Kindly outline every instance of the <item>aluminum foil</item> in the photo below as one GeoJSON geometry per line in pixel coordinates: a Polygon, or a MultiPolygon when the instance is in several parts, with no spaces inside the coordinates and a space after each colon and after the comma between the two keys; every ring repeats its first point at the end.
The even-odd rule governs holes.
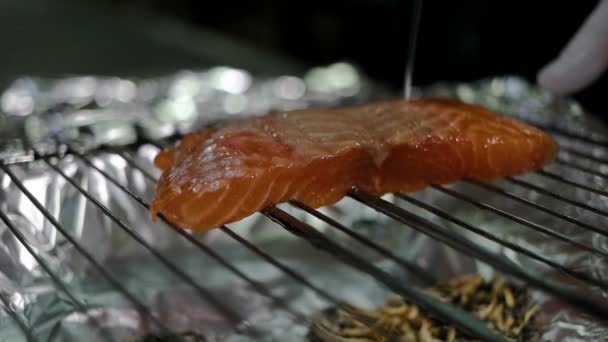
{"type": "MultiPolygon", "coordinates": [[[[229,66],[200,71],[184,71],[158,79],[137,80],[90,76],[48,80],[26,77],[16,80],[0,97],[1,158],[12,163],[9,168],[64,230],[69,240],[45,217],[7,174],[0,175],[0,208],[73,297],[65,294],[6,225],[0,223],[0,294],[7,305],[0,315],[0,341],[24,341],[22,329],[7,312],[14,312],[36,339],[50,341],[134,340],[148,334],[163,334],[162,325],[174,332],[196,332],[209,340],[246,341],[305,341],[311,315],[332,304],[217,230],[193,237],[237,269],[233,271],[161,222],[151,223],[147,209],[75,155],[63,156],[67,146],[86,153],[91,162],[145,202],[153,197],[154,182],[128,164],[124,157],[100,146],[118,147],[155,178],[159,174],[151,162],[159,147],[147,143],[131,146],[138,141],[156,141],[215,121],[270,111],[361,102],[391,95],[346,63],[311,69],[306,75],[259,76],[229,66]],[[72,239],[132,296],[125,296],[75,247],[72,239]],[[118,220],[113,220],[77,190],[70,180],[88,193],[118,220]],[[64,175],[34,157],[36,153],[60,156],[51,160],[64,175]],[[287,304],[282,308],[255,288],[259,285],[287,304]],[[237,323],[220,313],[216,301],[241,318],[237,323]],[[162,261],[132,237],[131,231],[163,257],[162,261]],[[133,298],[143,304],[153,319],[133,304],[133,298]],[[212,294],[212,301],[202,293],[212,294]]],[[[229,227],[262,250],[338,298],[364,307],[382,303],[387,290],[366,276],[285,231],[258,213],[229,227]]],[[[417,91],[424,94],[454,96],[537,122],[603,136],[606,129],[572,100],[554,98],[516,77],[498,77],[471,84],[441,84],[417,91]]],[[[456,252],[347,198],[335,206],[321,211],[442,279],[475,271],[490,277],[492,271],[487,265],[456,252]]],[[[563,264],[607,280],[606,259],[578,251],[500,217],[431,189],[410,195],[563,264]]],[[[548,340],[601,340],[606,333],[605,325],[537,292],[547,323],[542,332],[548,340]]],[[[604,251],[608,250],[606,238],[469,184],[461,183],[450,186],[479,200],[551,228],[604,251]]],[[[387,199],[517,262],[563,282],[576,283],[572,279],[466,231],[408,203],[387,195],[387,199]]],[[[292,207],[281,207],[406,282],[416,282],[416,277],[350,238],[292,207]]],[[[524,197],[600,227],[607,223],[602,217],[502,181],[496,184],[524,197]]],[[[606,207],[606,198],[533,175],[519,177],[602,209],[606,207]]],[[[555,165],[548,167],[568,178],[603,189],[605,179],[555,165]]],[[[604,165],[565,153],[562,157],[605,172],[604,165]]],[[[603,158],[607,150],[579,143],[576,147],[603,158]]],[[[573,141],[557,136],[561,144],[574,145],[573,141]]]]}

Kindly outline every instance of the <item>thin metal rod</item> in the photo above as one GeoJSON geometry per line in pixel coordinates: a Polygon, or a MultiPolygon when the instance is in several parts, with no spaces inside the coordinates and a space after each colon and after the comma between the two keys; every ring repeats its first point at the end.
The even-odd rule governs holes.
{"type": "MultiPolygon", "coordinates": [[[[301,321],[309,321],[309,318],[301,312],[294,309],[286,302],[281,298],[274,295],[261,283],[251,278],[237,268],[211,248],[197,240],[183,229],[174,224],[168,220],[161,214],[157,215],[174,231],[186,239],[201,251],[216,260],[220,264],[241,279],[252,286],[252,288],[262,295],[272,301],[276,305],[285,309],[295,318],[301,321]]],[[[147,206],[149,210],[149,204],[147,206]]]]}
{"type": "Polygon", "coordinates": [[[472,335],[481,338],[485,341],[505,341],[505,338],[501,337],[484,323],[464,310],[436,299],[418,288],[407,286],[404,281],[389,274],[368,262],[361,257],[329,239],[307,224],[300,221],[282,210],[275,207],[271,207],[262,212],[269,218],[293,234],[305,239],[315,247],[326,252],[358,270],[369,275],[388,288],[420,306],[442,320],[453,323],[472,335]]]}
{"type": "Polygon", "coordinates": [[[392,341],[397,337],[395,333],[380,327],[368,318],[355,311],[348,305],[344,304],[331,294],[310,282],[310,281],[300,274],[292,269],[286,266],[242,237],[226,226],[219,227],[223,232],[248,249],[259,256],[263,259],[279,269],[284,273],[311,290],[329,302],[333,304],[338,308],[347,312],[354,318],[383,336],[392,341]]]}
{"type": "Polygon", "coordinates": [[[424,284],[433,284],[437,282],[437,279],[431,275],[428,271],[415,264],[408,261],[396,255],[384,247],[378,244],[356,232],[324,214],[298,201],[291,201],[290,204],[295,207],[308,213],[330,225],[368,247],[376,251],[386,257],[392,260],[405,269],[410,272],[412,276],[416,277],[423,281],[424,284]]]}
{"type": "Polygon", "coordinates": [[[485,189],[486,190],[506,197],[515,201],[551,215],[568,222],[573,223],[581,227],[592,231],[604,236],[608,237],[608,230],[598,227],[597,227],[573,217],[544,206],[514,194],[496,186],[490,184],[472,180],[463,180],[466,182],[485,189]]]}
{"type": "Polygon", "coordinates": [[[507,177],[505,180],[513,184],[515,184],[525,188],[530,189],[542,194],[572,205],[579,207],[603,216],[608,217],[608,211],[595,207],[579,201],[568,198],[536,185],[529,182],[511,177],[507,177]]]}
{"type": "Polygon", "coordinates": [[[435,206],[430,205],[404,194],[397,194],[396,196],[408,202],[426,210],[446,220],[456,224],[476,234],[501,245],[549,266],[559,270],[578,279],[599,287],[608,290],[608,283],[580,272],[571,270],[566,267],[539,255],[534,252],[519,245],[500,238],[484,230],[463,221],[454,216],[449,214],[435,206]]]}
{"type": "Polygon", "coordinates": [[[195,280],[168,259],[159,251],[147,242],[132,228],[128,226],[121,220],[112,213],[112,211],[100,202],[84,189],[73,179],[63,172],[61,169],[44,158],[43,161],[59,174],[100,210],[104,214],[120,227],[128,235],[148,251],[166,267],[189,285],[196,290],[199,295],[218,309],[220,313],[234,324],[237,325],[246,320],[239,313],[226,306],[226,304],[217,299],[209,290],[197,284],[195,280]]]}
{"type": "Polygon", "coordinates": [[[552,179],[554,180],[573,187],[582,189],[602,196],[608,197],[608,192],[603,190],[599,189],[577,182],[566,179],[559,175],[549,171],[544,170],[540,170],[536,172],[536,173],[546,178],[552,179]]]}
{"type": "MultiPolygon", "coordinates": [[[[201,251],[210,256],[223,266],[248,283],[258,292],[269,299],[275,304],[288,310],[295,318],[306,321],[309,319],[306,316],[294,310],[282,299],[272,294],[264,285],[249,277],[209,247],[203,244],[190,234],[167,219],[161,213],[157,216],[166,223],[172,230],[180,235],[196,246],[201,251]]],[[[82,160],[89,166],[104,176],[110,182],[137,202],[149,211],[151,207],[150,203],[144,200],[132,192],[132,191],[121,184],[109,174],[95,165],[84,155],[76,151],[72,151],[76,156],[82,160]]]]}
{"type": "Polygon", "coordinates": [[[91,323],[95,328],[99,328],[104,339],[108,341],[112,339],[108,332],[103,328],[101,323],[88,315],[86,306],[79,300],[76,297],[51,269],[49,265],[42,259],[30,245],[25,237],[9,218],[6,213],[0,210],[0,219],[11,232],[40,266],[51,279],[56,287],[67,296],[70,301],[75,305],[79,312],[91,319],[91,323]]]}
{"type": "Polygon", "coordinates": [[[28,342],[34,342],[38,340],[33,336],[31,331],[19,316],[13,309],[10,302],[6,299],[4,294],[0,294],[0,300],[2,301],[4,310],[19,327],[25,336],[28,342]]]}
{"type": "Polygon", "coordinates": [[[139,311],[149,318],[151,322],[164,332],[169,332],[168,328],[162,323],[158,317],[148,310],[146,306],[133,295],[107,270],[72,237],[61,225],[55,218],[35,197],[6,165],[0,163],[0,167],[9,177],[12,181],[30,201],[43,215],[61,234],[65,239],[69,241],[80,254],[85,257],[96,270],[100,274],[127,299],[132,302],[139,311]]]}
{"type": "Polygon", "coordinates": [[[420,22],[422,14],[423,0],[413,0],[412,12],[407,54],[405,69],[404,80],[404,95],[405,99],[411,99],[413,76],[416,53],[417,43],[420,26],[420,22]]]}
{"type": "Polygon", "coordinates": [[[608,174],[600,172],[594,169],[579,165],[573,162],[569,161],[563,159],[558,157],[555,161],[556,164],[562,165],[576,170],[582,172],[586,173],[606,179],[608,179],[608,174]]]}
{"type": "Polygon", "coordinates": [[[497,255],[459,235],[451,233],[447,230],[417,215],[407,211],[387,201],[359,191],[352,191],[350,196],[362,203],[396,220],[457,250],[473,257],[505,273],[510,274],[562,299],[566,302],[590,312],[600,317],[608,317],[608,306],[602,301],[580,292],[576,288],[555,282],[538,273],[523,268],[502,256],[497,255]]]}
{"type": "Polygon", "coordinates": [[[141,166],[132,158],[123,151],[117,150],[112,152],[116,153],[122,157],[127,163],[140,172],[141,172],[144,177],[148,179],[154,181],[158,181],[157,180],[150,172],[146,170],[141,166]]]}
{"type": "Polygon", "coordinates": [[[577,140],[591,144],[598,145],[602,147],[608,147],[608,138],[602,137],[598,137],[591,135],[581,135],[581,134],[569,131],[553,126],[540,125],[536,124],[541,128],[549,132],[552,132],[572,139],[577,140]]]}
{"type": "Polygon", "coordinates": [[[244,246],[251,251],[259,256],[266,261],[279,269],[294,279],[313,291],[326,300],[333,303],[337,303],[340,301],[328,292],[310,282],[310,281],[300,274],[291,269],[256,246],[226,226],[223,226],[219,228],[226,234],[236,241],[244,246]]]}
{"type": "Polygon", "coordinates": [[[560,146],[560,151],[581,158],[604,164],[608,164],[608,159],[600,157],[595,156],[591,154],[566,146],[560,146]]]}
{"type": "Polygon", "coordinates": [[[558,240],[587,251],[604,256],[608,256],[608,253],[586,245],[576,241],[566,236],[562,235],[536,223],[527,220],[485,203],[477,201],[468,196],[444,187],[433,185],[432,187],[442,192],[470,203],[481,209],[486,210],[501,216],[538,232],[546,235],[558,240]]]}

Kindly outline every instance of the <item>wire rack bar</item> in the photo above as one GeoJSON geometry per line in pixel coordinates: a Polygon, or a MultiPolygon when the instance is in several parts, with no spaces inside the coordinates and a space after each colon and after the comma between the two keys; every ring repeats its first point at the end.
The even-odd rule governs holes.
{"type": "Polygon", "coordinates": [[[552,179],[559,182],[570,186],[588,191],[599,195],[608,197],[608,192],[600,189],[595,188],[579,182],[568,180],[561,176],[550,171],[542,170],[536,171],[536,173],[546,178],[552,179]]]}
{"type": "Polygon", "coordinates": [[[362,203],[400,222],[453,248],[484,262],[505,273],[510,274],[552,294],[570,304],[581,308],[602,317],[608,317],[608,306],[601,302],[577,291],[572,287],[547,280],[544,276],[522,268],[501,256],[497,255],[459,235],[455,235],[435,224],[421,217],[384,200],[359,191],[352,191],[350,196],[362,203]]]}
{"type": "Polygon", "coordinates": [[[348,313],[359,322],[362,323],[390,341],[396,340],[398,337],[395,333],[380,326],[374,321],[362,315],[350,306],[343,303],[334,296],[317,286],[313,284],[300,274],[292,269],[286,266],[245,239],[226,226],[223,226],[218,229],[220,229],[236,241],[243,245],[266,261],[278,268],[284,273],[314,292],[327,301],[334,304],[338,308],[348,313]]]}
{"type": "Polygon", "coordinates": [[[18,325],[24,336],[28,342],[34,342],[38,340],[32,335],[31,330],[23,320],[19,316],[13,309],[10,302],[6,298],[4,294],[0,294],[0,300],[2,301],[4,310],[13,321],[18,325]]]}
{"type": "Polygon", "coordinates": [[[555,232],[546,227],[540,225],[504,211],[486,203],[480,202],[470,197],[442,186],[433,185],[432,187],[451,196],[467,202],[481,209],[486,210],[508,219],[521,225],[551,237],[555,239],[595,254],[608,256],[608,253],[586,245],[576,241],[568,237],[555,232]]]}
{"type": "Polygon", "coordinates": [[[315,247],[326,252],[358,270],[369,275],[388,288],[432,313],[437,317],[446,321],[454,323],[467,332],[486,341],[505,341],[505,339],[489,328],[482,322],[467,312],[461,309],[438,300],[418,288],[406,286],[403,280],[394,277],[368,262],[354,253],[349,251],[340,245],[327,238],[309,225],[298,220],[284,211],[275,207],[271,207],[262,212],[269,218],[284,228],[289,232],[306,240],[315,247]]]}
{"type": "Polygon", "coordinates": [[[568,154],[581,158],[590,160],[599,163],[604,164],[608,164],[608,159],[606,158],[598,157],[588,153],[566,146],[560,146],[560,152],[565,152],[568,154]]]}
{"type": "Polygon", "coordinates": [[[566,160],[562,158],[558,157],[555,161],[555,165],[556,164],[574,169],[580,172],[581,172],[593,175],[601,178],[608,179],[608,174],[604,173],[601,172],[594,169],[579,165],[579,164],[566,160]]]}
{"type": "Polygon", "coordinates": [[[127,299],[134,305],[136,309],[150,320],[160,331],[168,334],[169,330],[156,315],[149,311],[147,307],[132,294],[105,268],[75,240],[59,222],[55,218],[35,197],[6,165],[0,163],[0,167],[9,177],[12,181],[30,201],[43,215],[61,234],[67,241],[71,243],[74,247],[96,270],[104,278],[127,299]]]}
{"type": "Polygon", "coordinates": [[[327,301],[335,304],[339,302],[337,298],[321,288],[315,285],[303,276],[271,256],[226,226],[223,226],[219,228],[221,230],[235,241],[241,244],[258,256],[274,266],[295,280],[311,290],[327,301]]]}
{"type": "Polygon", "coordinates": [[[608,147],[608,138],[601,136],[590,134],[592,135],[585,135],[578,133],[566,130],[552,126],[546,126],[540,125],[538,126],[547,131],[575,140],[577,140],[594,145],[597,145],[601,147],[608,147]]]}
{"type": "MultiPolygon", "coordinates": [[[[214,259],[224,267],[249,284],[259,293],[273,302],[277,306],[285,308],[296,318],[304,321],[308,320],[303,314],[291,309],[289,305],[282,299],[274,295],[262,284],[251,278],[241,271],[220,255],[209,247],[199,241],[194,237],[168,220],[161,213],[157,216],[162,219],[173,231],[185,238],[203,252],[214,259]]],[[[144,200],[120,183],[105,171],[96,166],[89,158],[78,152],[72,151],[76,156],[82,160],[89,166],[101,174],[114,185],[138,203],[147,210],[150,210],[151,204],[144,200]]]]}
{"type": "MultiPolygon", "coordinates": [[[[161,214],[158,216],[174,231],[185,238],[197,248],[215,260],[225,268],[247,283],[256,291],[263,296],[269,299],[275,305],[283,308],[299,321],[308,321],[308,318],[302,313],[293,309],[293,308],[281,298],[274,295],[261,283],[251,278],[237,268],[215,251],[199,241],[192,235],[191,235],[168,220],[161,214]]],[[[253,329],[252,327],[248,327],[249,329],[253,329]]]]}
{"type": "Polygon", "coordinates": [[[398,256],[387,249],[356,232],[324,214],[298,201],[290,201],[291,205],[312,215],[322,221],[330,225],[368,247],[378,252],[401,266],[406,270],[410,272],[413,276],[422,280],[424,284],[434,284],[438,280],[426,270],[421,267],[398,256]]]}
{"type": "Polygon", "coordinates": [[[480,228],[472,225],[454,216],[447,213],[435,206],[423,202],[404,194],[398,194],[397,197],[436,215],[465,229],[494,242],[556,269],[578,279],[606,290],[608,290],[608,283],[580,272],[574,271],[564,266],[559,264],[517,244],[503,239],[480,228]]]}
{"type": "Polygon", "coordinates": [[[153,182],[156,182],[158,179],[155,177],[149,172],[135,161],[133,158],[123,151],[119,150],[112,150],[111,152],[118,154],[121,158],[125,160],[130,166],[142,173],[143,176],[153,182]]]}
{"type": "Polygon", "coordinates": [[[159,251],[147,242],[134,230],[113,214],[111,210],[101,203],[58,167],[44,158],[45,163],[59,174],[75,188],[79,192],[84,196],[92,203],[104,214],[120,227],[128,235],[148,251],[166,267],[194,289],[205,300],[212,304],[224,317],[229,319],[233,324],[237,325],[245,320],[238,312],[232,310],[219,300],[207,289],[197,284],[195,280],[168,259],[159,251]]]}
{"type": "Polygon", "coordinates": [[[593,212],[602,216],[608,217],[608,211],[589,205],[580,201],[574,200],[561,195],[536,185],[529,182],[511,177],[508,177],[504,180],[513,184],[529,189],[533,190],[539,193],[572,205],[593,212]]]}
{"type": "Polygon", "coordinates": [[[594,226],[588,223],[575,218],[539,204],[522,197],[516,195],[506,190],[487,183],[470,180],[465,180],[465,182],[478,186],[493,193],[504,196],[510,199],[531,207],[535,209],[546,213],[550,215],[584,228],[595,232],[601,235],[608,237],[608,230],[594,226]]]}
{"type": "MultiPolygon", "coordinates": [[[[0,219],[11,232],[16,237],[20,244],[24,246],[28,252],[36,261],[53,282],[56,288],[65,294],[73,305],[76,307],[79,312],[86,316],[91,320],[90,322],[93,327],[101,329],[102,325],[96,320],[88,315],[86,306],[79,300],[76,297],[68,288],[51,269],[49,265],[43,260],[29,244],[25,237],[9,218],[6,213],[0,210],[0,219]]],[[[110,336],[107,331],[102,329],[101,336],[106,340],[113,340],[110,336]]]]}

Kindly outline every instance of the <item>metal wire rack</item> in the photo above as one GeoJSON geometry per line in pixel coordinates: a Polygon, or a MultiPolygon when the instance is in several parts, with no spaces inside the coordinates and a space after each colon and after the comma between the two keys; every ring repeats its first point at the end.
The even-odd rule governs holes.
{"type": "MultiPolygon", "coordinates": [[[[334,241],[330,237],[278,207],[267,208],[263,214],[292,234],[310,243],[315,247],[375,279],[380,284],[424,308],[443,320],[449,321],[473,335],[489,341],[505,340],[473,317],[448,304],[435,300],[419,289],[418,285],[431,283],[436,279],[427,269],[402,258],[385,247],[315,209],[295,201],[288,204],[299,210],[313,216],[394,262],[412,275],[414,282],[406,283],[362,258],[358,253],[334,241]]],[[[437,225],[413,211],[354,189],[349,195],[353,199],[460,252],[471,256],[507,275],[514,277],[571,305],[598,317],[608,317],[608,305],[597,295],[590,295],[573,286],[550,279],[527,269],[454,232],[437,225]]],[[[186,284],[190,286],[228,320],[238,326],[240,331],[252,336],[258,334],[255,327],[245,324],[244,317],[211,292],[145,240],[142,236],[57,166],[58,157],[37,154],[36,159],[41,160],[133,239],[186,284]]],[[[519,177],[504,179],[505,186],[462,180],[468,185],[491,193],[505,201],[512,201],[538,212],[554,223],[566,222],[604,236],[608,236],[608,229],[593,224],[559,211],[518,194],[514,189],[519,188],[535,192],[602,217],[608,217],[608,210],[565,196],[555,189],[541,187],[519,177]]],[[[574,279],[603,291],[608,290],[608,283],[594,275],[570,268],[532,250],[489,232],[435,205],[406,194],[397,194],[400,200],[452,223],[463,229],[532,259],[574,279]]],[[[152,312],[123,284],[61,225],[53,214],[35,196],[14,172],[10,163],[0,162],[0,168],[45,218],[102,277],[156,327],[161,331],[169,331],[162,319],[152,312]]],[[[426,191],[435,191],[511,221],[516,224],[544,235],[546,239],[555,239],[576,250],[599,256],[608,256],[605,250],[579,242],[573,237],[559,232],[549,225],[537,223],[491,204],[480,201],[473,196],[450,186],[433,185],[426,191]]],[[[245,282],[275,305],[290,313],[295,320],[307,321],[306,314],[295,309],[259,282],[242,272],[229,261],[190,233],[166,221],[171,230],[245,282]]],[[[339,305],[344,298],[339,298],[314,283],[297,269],[272,256],[231,228],[222,225],[220,230],[230,238],[304,287],[314,292],[329,303],[339,305]]],[[[551,166],[555,169],[573,169],[586,175],[608,179],[608,173],[584,165],[581,160],[591,161],[601,166],[608,165],[607,159],[570,146],[562,146],[556,162],[551,166]]],[[[83,313],[87,312],[88,305],[80,300],[33,248],[6,212],[0,210],[0,219],[54,282],[58,291],[62,292],[83,313]]],[[[87,165],[148,211],[150,202],[139,196],[92,162],[91,155],[68,147],[67,153],[87,165]]],[[[593,185],[567,179],[553,171],[541,170],[535,176],[551,179],[562,186],[608,197],[608,192],[593,185]]],[[[583,142],[598,150],[608,152],[608,138],[583,136],[551,127],[542,127],[555,134],[558,139],[583,142]]],[[[150,182],[157,181],[127,149],[108,149],[104,153],[111,153],[123,159],[128,167],[138,171],[150,182]]],[[[6,312],[22,330],[27,340],[35,340],[28,326],[19,318],[4,295],[0,297],[6,312]]],[[[92,318],[91,328],[104,331],[92,318]]],[[[152,142],[158,147],[165,146],[169,141],[152,142]]]]}

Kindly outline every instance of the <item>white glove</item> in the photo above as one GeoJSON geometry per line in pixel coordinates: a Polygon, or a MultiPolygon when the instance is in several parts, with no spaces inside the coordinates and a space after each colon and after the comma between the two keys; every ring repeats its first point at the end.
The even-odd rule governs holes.
{"type": "Polygon", "coordinates": [[[608,0],[601,0],[592,13],[556,59],[543,68],[539,73],[537,79],[540,86],[558,95],[567,95],[583,89],[599,78],[608,68],[608,0]]]}

